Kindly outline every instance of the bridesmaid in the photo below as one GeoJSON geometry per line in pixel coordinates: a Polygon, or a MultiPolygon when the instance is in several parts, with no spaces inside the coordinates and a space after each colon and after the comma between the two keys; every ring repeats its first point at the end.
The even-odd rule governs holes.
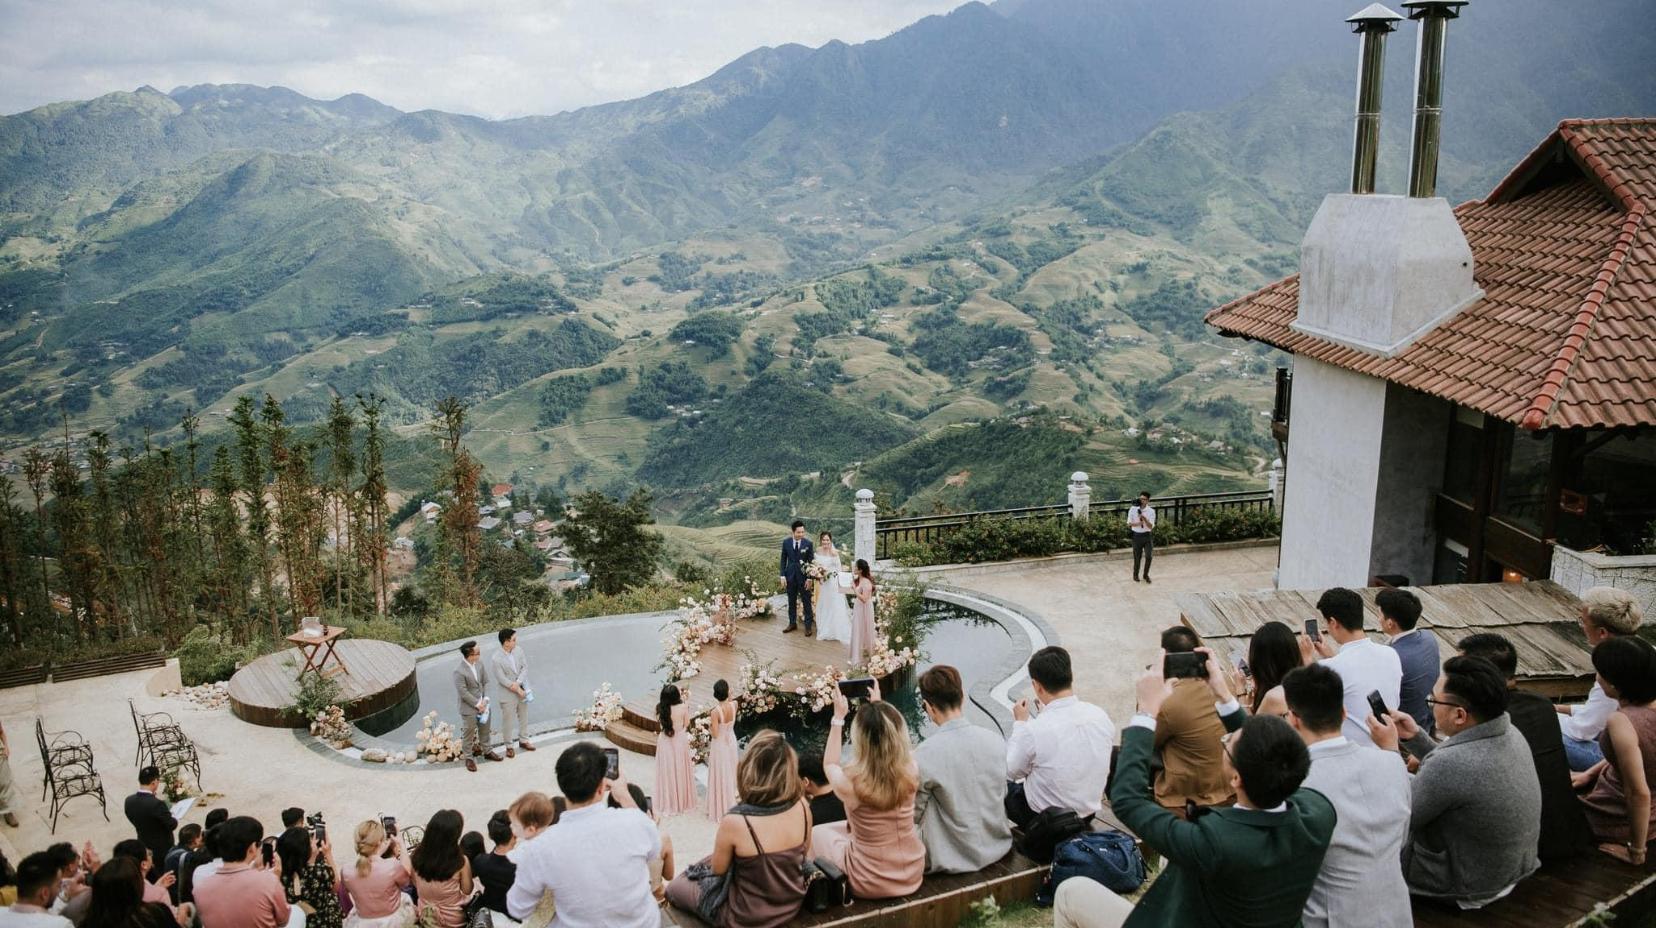
{"type": "Polygon", "coordinates": [[[733,726],[737,716],[737,703],[731,698],[727,681],[720,679],[713,685],[713,693],[717,703],[710,713],[711,740],[707,758],[707,814],[712,821],[720,821],[739,800],[737,778],[737,771],[739,750],[733,726]]]}
{"type": "Polygon", "coordinates": [[[862,664],[874,646],[875,628],[873,600],[875,593],[875,585],[868,562],[859,558],[855,563],[855,602],[853,610],[849,646],[849,660],[852,665],[862,664]]]}
{"type": "Polygon", "coordinates": [[[662,818],[692,811],[696,804],[694,773],[688,730],[689,707],[685,702],[686,695],[677,684],[667,684],[661,691],[657,711],[660,728],[656,748],[656,777],[654,809],[662,818]]]}

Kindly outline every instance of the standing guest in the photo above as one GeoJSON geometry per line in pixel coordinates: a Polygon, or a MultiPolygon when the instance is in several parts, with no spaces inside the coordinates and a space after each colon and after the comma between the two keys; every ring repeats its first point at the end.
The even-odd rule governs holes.
{"type": "Polygon", "coordinates": [[[286,925],[303,925],[303,912],[289,905],[280,878],[279,857],[268,870],[262,860],[260,846],[264,828],[255,818],[236,815],[219,826],[216,844],[224,856],[224,864],[210,879],[199,881],[194,890],[194,900],[203,928],[281,928],[286,925]]]}
{"type": "Polygon", "coordinates": [[[1370,714],[1368,694],[1378,691],[1386,706],[1398,707],[1403,672],[1399,652],[1369,639],[1364,630],[1364,606],[1360,595],[1350,589],[1332,588],[1320,595],[1316,607],[1326,623],[1322,639],[1311,647],[1343,681],[1346,716],[1343,731],[1347,739],[1361,746],[1373,746],[1373,740],[1364,721],[1370,714]]]}
{"type": "Polygon", "coordinates": [[[1013,707],[1014,727],[1007,746],[1006,768],[1008,780],[1004,811],[1012,823],[1023,828],[1046,808],[1068,808],[1081,817],[1098,814],[1109,773],[1116,732],[1112,721],[1102,708],[1080,701],[1073,693],[1073,673],[1069,653],[1061,647],[1047,646],[1032,655],[1026,667],[1040,713],[1033,716],[1028,699],[1020,699],[1013,707]]]}
{"type": "Polygon", "coordinates": [[[557,902],[553,928],[657,928],[662,916],[650,887],[649,860],[662,856],[661,834],[655,823],[637,808],[623,773],[613,780],[607,779],[607,757],[594,743],[581,741],[566,749],[557,760],[555,770],[558,786],[570,805],[556,824],[516,851],[517,875],[507,897],[508,914],[520,920],[531,914],[544,894],[550,893],[557,902]],[[606,802],[612,794],[622,808],[609,809],[606,802]]]}
{"type": "Polygon", "coordinates": [[[354,833],[354,842],[357,858],[354,864],[343,876],[343,885],[352,904],[352,910],[345,922],[347,928],[407,928],[414,922],[416,914],[412,900],[404,891],[412,885],[411,867],[400,838],[388,836],[380,820],[367,820],[357,826],[354,833]]]}
{"type": "Polygon", "coordinates": [[[788,624],[782,631],[789,634],[797,629],[802,605],[806,637],[813,635],[815,628],[815,617],[805,566],[813,562],[815,555],[811,542],[807,540],[804,522],[796,519],[791,526],[791,534],[782,541],[780,561],[780,584],[786,591],[788,603],[788,624]]]}
{"type": "Polygon", "coordinates": [[[675,684],[668,684],[661,689],[657,710],[659,728],[655,755],[656,773],[655,812],[664,818],[692,811],[696,804],[693,757],[689,741],[689,707],[685,701],[687,693],[675,684]]]}
{"type": "Polygon", "coordinates": [[[14,828],[19,826],[19,821],[15,813],[16,795],[10,763],[10,753],[9,742],[6,737],[3,725],[0,725],[0,819],[7,825],[14,828]]]}
{"type": "MultiPolygon", "coordinates": [[[[1617,709],[1617,704],[1596,681],[1585,704],[1577,706],[1561,705],[1556,709],[1563,717],[1561,722],[1565,748],[1571,770],[1579,772],[1587,770],[1604,758],[1598,740],[1610,717],[1617,709]]],[[[1590,648],[1610,638],[1635,634],[1642,621],[1642,610],[1637,600],[1628,591],[1607,587],[1594,587],[1584,592],[1578,618],[1590,648]]]]}
{"type": "Polygon", "coordinates": [[[972,873],[1000,860],[1011,849],[1011,833],[1004,811],[1005,782],[1002,770],[1007,745],[997,733],[967,721],[963,716],[964,688],[958,669],[948,665],[935,665],[919,677],[918,689],[924,710],[936,729],[913,750],[921,781],[915,802],[915,819],[926,854],[926,872],[972,873]]]}
{"type": "MultiPolygon", "coordinates": [[[[163,860],[173,845],[174,830],[177,824],[166,802],[160,799],[161,777],[158,767],[151,765],[139,771],[139,790],[127,798],[124,804],[125,815],[136,831],[136,836],[152,853],[155,860],[163,860]]],[[[158,872],[153,878],[160,877],[158,872]]]]}
{"type": "Polygon", "coordinates": [[[854,665],[862,664],[875,646],[876,628],[874,610],[876,587],[869,563],[863,559],[856,559],[854,566],[854,602],[852,611],[850,639],[848,643],[849,662],[854,665]]]}
{"type": "Polygon", "coordinates": [[[721,678],[712,686],[716,704],[710,713],[710,742],[707,754],[707,814],[713,821],[720,821],[738,799],[737,772],[739,750],[734,729],[737,712],[736,702],[731,698],[729,684],[721,678]]]}
{"type": "Polygon", "coordinates": [[[1523,735],[1530,750],[1542,795],[1541,822],[1538,855],[1543,866],[1576,859],[1593,849],[1593,840],[1582,805],[1575,792],[1562,740],[1559,715],[1548,697],[1516,689],[1517,655],[1511,643],[1498,633],[1479,633],[1462,638],[1456,646],[1462,656],[1484,658],[1505,676],[1509,702],[1507,713],[1511,724],[1523,735]]]}
{"type": "Polygon", "coordinates": [[[1288,708],[1280,685],[1289,672],[1305,664],[1306,660],[1301,650],[1297,633],[1281,621],[1272,620],[1264,623],[1255,631],[1249,643],[1247,660],[1252,686],[1250,713],[1284,716],[1288,708]]]}
{"type": "Polygon", "coordinates": [[[823,824],[846,821],[845,807],[829,784],[823,766],[822,754],[815,752],[802,755],[799,760],[802,793],[810,805],[813,824],[823,824]]]}
{"type": "Polygon", "coordinates": [[[317,841],[313,831],[305,826],[285,829],[277,841],[276,854],[280,860],[282,884],[288,903],[305,911],[307,928],[341,928],[343,920],[338,891],[340,885],[330,843],[317,841]]]}
{"type": "Polygon", "coordinates": [[[780,734],[766,730],[752,739],[738,769],[740,801],[720,820],[712,855],[675,877],[667,889],[667,898],[677,907],[695,913],[719,928],[778,928],[793,921],[802,908],[807,885],[803,869],[811,843],[812,830],[809,809],[800,794],[796,754],[780,734]],[[704,889],[723,883],[723,903],[704,896],[704,889]]]}
{"type": "Polygon", "coordinates": [[[493,845],[492,851],[474,856],[471,862],[474,878],[481,884],[483,904],[492,911],[506,915],[506,895],[515,878],[516,865],[508,856],[517,843],[508,812],[504,809],[494,812],[487,824],[488,836],[493,845]]]}
{"type": "Polygon", "coordinates": [[[1168,860],[1165,867],[1136,906],[1091,879],[1073,877],[1059,884],[1054,904],[1056,928],[1116,928],[1121,925],[1208,928],[1237,925],[1297,926],[1335,829],[1336,813],[1326,796],[1302,785],[1312,765],[1307,747],[1286,721],[1273,715],[1250,718],[1230,692],[1223,670],[1209,653],[1208,680],[1216,710],[1228,731],[1221,764],[1236,794],[1236,803],[1185,822],[1161,806],[1150,796],[1150,767],[1156,717],[1170,693],[1160,656],[1136,683],[1138,711],[1125,730],[1117,774],[1111,789],[1111,806],[1128,829],[1168,860]]]}
{"type": "Polygon", "coordinates": [[[528,703],[531,698],[526,655],[518,644],[516,630],[504,627],[497,633],[501,648],[491,658],[493,673],[499,687],[499,705],[502,735],[506,745],[506,757],[515,757],[516,752],[513,745],[515,729],[517,743],[516,747],[528,752],[536,750],[528,738],[528,703]]]}
{"type": "Polygon", "coordinates": [[[465,760],[466,769],[471,772],[477,772],[475,758],[481,756],[493,761],[501,761],[505,759],[493,750],[489,719],[486,714],[489,708],[489,679],[487,670],[480,661],[480,653],[476,641],[467,641],[460,646],[462,661],[455,669],[452,676],[462,723],[463,750],[469,748],[470,753],[465,760]]]}
{"type": "Polygon", "coordinates": [[[454,810],[438,810],[428,822],[422,840],[410,855],[417,906],[423,922],[436,928],[460,928],[464,923],[464,904],[474,893],[474,883],[469,861],[464,857],[459,844],[464,828],[462,815],[454,810]]]}
{"type": "Polygon", "coordinates": [[[36,852],[21,858],[16,870],[16,901],[0,913],[0,928],[73,928],[69,920],[48,910],[58,892],[59,868],[54,858],[47,852],[36,852]]]}
{"type": "Polygon", "coordinates": [[[143,876],[142,867],[136,860],[126,856],[113,856],[93,875],[89,909],[81,928],[177,928],[178,923],[170,906],[147,897],[143,888],[149,885],[143,876]]]}
{"type": "Polygon", "coordinates": [[[1412,895],[1437,899],[1464,910],[1479,908],[1504,896],[1539,866],[1537,852],[1541,823],[1541,792],[1528,745],[1507,717],[1508,692],[1503,674],[1487,661],[1472,656],[1449,658],[1429,701],[1443,742],[1435,743],[1408,715],[1393,711],[1385,721],[1372,720],[1368,723],[1381,749],[1395,750],[1401,737],[1404,748],[1421,761],[1412,785],[1410,836],[1402,857],[1404,876],[1412,895]]]}
{"type": "Polygon", "coordinates": [[[1601,689],[1617,701],[1618,709],[1611,715],[1599,740],[1605,759],[1576,778],[1577,788],[1589,790],[1582,800],[1590,827],[1603,850],[1639,867],[1644,865],[1652,819],[1651,783],[1656,781],[1656,648],[1640,637],[1614,637],[1600,643],[1591,655],[1601,689]]]}
{"type": "Polygon", "coordinates": [[[845,872],[852,894],[861,899],[897,898],[917,890],[923,879],[927,854],[915,827],[915,801],[920,779],[907,729],[899,711],[883,701],[876,681],[869,701],[858,708],[851,730],[855,762],[841,766],[842,733],[849,706],[843,693],[835,687],[830,729],[824,752],[824,770],[847,812],[847,822],[814,826],[812,837],[812,854],[827,858],[845,872]]]}
{"type": "MultiPolygon", "coordinates": [[[[1157,801],[1177,815],[1185,816],[1188,803],[1200,807],[1227,805],[1234,801],[1234,794],[1223,772],[1220,758],[1223,752],[1220,742],[1226,731],[1213,707],[1212,693],[1203,679],[1184,678],[1172,681],[1172,693],[1162,705],[1154,733],[1154,746],[1163,764],[1154,781],[1154,794],[1157,801]]],[[[1201,643],[1195,632],[1181,624],[1163,630],[1161,643],[1164,653],[1193,653],[1201,643]]]]}
{"type": "Polygon", "coordinates": [[[1321,868],[1306,903],[1303,919],[1304,928],[1337,928],[1356,924],[1375,928],[1411,928],[1413,920],[1400,862],[1411,813],[1411,780],[1400,754],[1356,745],[1343,736],[1343,684],[1337,673],[1321,663],[1292,671],[1283,683],[1289,713],[1286,719],[1307,745],[1312,765],[1303,785],[1324,795],[1337,812],[1336,825],[1321,868]]]}
{"type": "Polygon", "coordinates": [[[1380,614],[1380,630],[1389,637],[1389,645],[1398,655],[1402,672],[1397,707],[1414,719],[1431,719],[1427,701],[1440,673],[1441,661],[1437,636],[1416,628],[1422,611],[1421,603],[1415,594],[1405,589],[1386,588],[1377,592],[1375,602],[1380,614]]]}
{"type": "Polygon", "coordinates": [[[1133,580],[1137,583],[1140,579],[1141,560],[1143,580],[1147,584],[1151,583],[1150,572],[1153,555],[1153,534],[1156,521],[1156,513],[1150,502],[1151,498],[1149,491],[1141,491],[1135,504],[1128,509],[1127,518],[1131,536],[1133,559],[1133,580]]]}

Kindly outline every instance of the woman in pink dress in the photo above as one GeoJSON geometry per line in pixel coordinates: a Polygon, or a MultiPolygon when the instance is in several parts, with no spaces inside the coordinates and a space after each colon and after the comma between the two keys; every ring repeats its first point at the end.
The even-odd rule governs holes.
{"type": "Polygon", "coordinates": [[[687,694],[674,684],[667,684],[661,691],[657,712],[660,728],[656,748],[656,776],[654,809],[660,816],[665,817],[692,811],[696,804],[694,768],[688,730],[688,705],[684,702],[687,694]]]}
{"type": "Polygon", "coordinates": [[[707,760],[707,813],[710,820],[719,821],[739,800],[737,777],[739,750],[733,726],[737,716],[737,703],[731,698],[727,681],[720,679],[714,684],[713,693],[717,703],[710,713],[710,728],[711,738],[707,760]]]}
{"type": "Polygon", "coordinates": [[[849,645],[849,661],[853,666],[863,663],[874,646],[875,634],[874,604],[875,586],[868,561],[859,558],[855,563],[855,578],[854,585],[855,601],[853,609],[849,645]]]}
{"type": "Polygon", "coordinates": [[[848,706],[844,695],[835,688],[831,726],[822,762],[831,787],[846,807],[847,821],[814,826],[812,834],[812,855],[826,858],[845,871],[852,893],[860,899],[896,898],[918,890],[924,875],[926,851],[914,823],[914,807],[920,777],[902,716],[893,706],[880,700],[877,682],[870,699],[858,708],[851,728],[856,762],[841,766],[842,732],[848,706]]]}

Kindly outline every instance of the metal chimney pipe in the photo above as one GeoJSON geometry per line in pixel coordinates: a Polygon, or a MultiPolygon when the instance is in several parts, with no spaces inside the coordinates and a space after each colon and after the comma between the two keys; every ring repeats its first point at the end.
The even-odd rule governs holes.
{"type": "Polygon", "coordinates": [[[1372,194],[1375,190],[1375,178],[1379,141],[1384,64],[1384,51],[1387,37],[1404,17],[1376,2],[1348,18],[1353,32],[1362,36],[1359,57],[1351,184],[1351,194],[1372,194]]]}
{"type": "Polygon", "coordinates": [[[1441,119],[1445,41],[1448,21],[1457,17],[1469,0],[1407,0],[1402,4],[1410,19],[1419,22],[1417,53],[1416,100],[1412,135],[1409,196],[1419,198],[1435,197],[1441,136],[1441,119]]]}

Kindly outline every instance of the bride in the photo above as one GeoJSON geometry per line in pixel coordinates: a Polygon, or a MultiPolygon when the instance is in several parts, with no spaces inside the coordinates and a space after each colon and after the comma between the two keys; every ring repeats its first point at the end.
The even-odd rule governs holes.
{"type": "Polygon", "coordinates": [[[845,641],[849,640],[851,631],[851,619],[845,590],[842,586],[841,578],[845,570],[829,532],[822,532],[813,560],[825,573],[819,585],[815,601],[817,634],[818,639],[845,641]]]}

